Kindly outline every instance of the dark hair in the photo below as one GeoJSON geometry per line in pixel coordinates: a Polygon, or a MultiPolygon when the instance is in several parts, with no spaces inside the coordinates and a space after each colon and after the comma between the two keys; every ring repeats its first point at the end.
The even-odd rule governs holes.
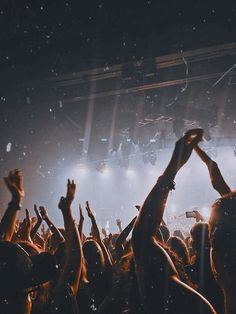
{"type": "Polygon", "coordinates": [[[236,273],[236,247],[234,241],[236,237],[236,191],[230,194],[223,197],[219,199],[213,204],[212,209],[212,213],[209,221],[210,237],[211,245],[213,249],[217,252],[218,256],[222,259],[224,264],[224,268],[228,270],[232,273],[236,273]]]}
{"type": "Polygon", "coordinates": [[[203,222],[198,222],[200,223],[197,223],[192,227],[190,232],[192,240],[192,246],[193,250],[197,253],[201,253],[204,249],[204,251],[208,251],[210,249],[209,234],[209,228],[208,224],[203,222]]]}
{"type": "Polygon", "coordinates": [[[86,240],[84,244],[83,245],[83,252],[86,263],[88,273],[88,277],[90,281],[92,279],[90,278],[98,275],[103,271],[105,266],[105,262],[103,254],[101,248],[97,242],[93,240],[86,240]]]}
{"type": "Polygon", "coordinates": [[[190,261],[189,260],[189,255],[187,247],[183,240],[177,237],[170,237],[168,241],[167,240],[167,244],[171,249],[171,250],[175,252],[183,263],[184,265],[188,265],[190,261]]]}

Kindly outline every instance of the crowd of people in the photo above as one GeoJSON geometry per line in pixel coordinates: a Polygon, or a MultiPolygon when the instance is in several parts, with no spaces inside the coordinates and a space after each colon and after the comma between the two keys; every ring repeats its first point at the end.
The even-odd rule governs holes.
{"type": "Polygon", "coordinates": [[[225,181],[217,165],[199,146],[203,138],[203,129],[188,130],[183,137],[177,141],[171,158],[166,168],[144,201],[143,205],[137,208],[137,215],[123,230],[120,219],[116,221],[120,232],[107,234],[106,230],[99,227],[88,201],[84,210],[79,205],[80,219],[77,223],[73,217],[72,206],[76,191],[76,185],[73,180],[68,179],[66,196],[60,198],[58,206],[63,217],[64,227],[59,229],[51,220],[46,207],[34,205],[34,217],[26,208],[23,222],[18,221],[18,214],[22,207],[24,195],[23,178],[20,170],[11,171],[4,181],[12,197],[0,223],[0,314],[58,313],[63,314],[90,314],[94,313],[115,314],[160,314],[164,313],[179,314],[214,314],[236,314],[236,247],[233,242],[236,237],[236,192],[232,191],[225,181]],[[203,221],[200,213],[196,212],[196,222],[186,235],[178,229],[171,235],[163,217],[169,192],[174,189],[178,190],[174,181],[178,172],[187,162],[193,151],[198,154],[201,159],[207,166],[212,187],[219,193],[219,199],[214,202],[209,222],[203,221]],[[91,231],[89,235],[84,233],[83,227],[85,212],[91,222],[91,231]]]}

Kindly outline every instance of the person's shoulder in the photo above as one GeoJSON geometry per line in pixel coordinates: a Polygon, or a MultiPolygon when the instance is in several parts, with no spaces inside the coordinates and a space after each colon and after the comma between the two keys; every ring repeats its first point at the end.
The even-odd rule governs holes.
{"type": "MultiPolygon", "coordinates": [[[[199,293],[198,292],[179,280],[176,276],[173,280],[178,288],[178,295],[181,300],[181,303],[186,306],[186,310],[189,311],[191,304],[191,314],[200,314],[198,313],[207,314],[217,314],[213,307],[207,299],[206,299],[199,293]]],[[[185,314],[185,311],[181,313],[185,314]]]]}

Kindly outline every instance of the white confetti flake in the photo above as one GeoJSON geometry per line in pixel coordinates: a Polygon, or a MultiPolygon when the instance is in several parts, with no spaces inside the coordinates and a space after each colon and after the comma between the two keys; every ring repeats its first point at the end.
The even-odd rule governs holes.
{"type": "Polygon", "coordinates": [[[6,152],[11,152],[12,145],[13,144],[9,142],[6,147],[6,152]]]}

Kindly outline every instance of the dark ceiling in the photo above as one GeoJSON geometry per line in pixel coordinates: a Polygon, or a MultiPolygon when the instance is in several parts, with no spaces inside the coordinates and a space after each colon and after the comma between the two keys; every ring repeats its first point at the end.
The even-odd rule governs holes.
{"type": "Polygon", "coordinates": [[[119,63],[127,61],[158,56],[174,52],[184,51],[233,41],[236,37],[236,6],[235,1],[201,1],[185,0],[181,1],[169,0],[161,0],[157,1],[151,0],[122,1],[90,0],[83,1],[75,0],[36,0],[32,1],[20,0],[1,0],[0,5],[0,27],[1,47],[0,58],[2,75],[9,71],[13,78],[16,69],[21,69],[21,75],[20,80],[29,78],[29,69],[35,67],[32,75],[36,78],[53,77],[74,71],[119,63]]]}

